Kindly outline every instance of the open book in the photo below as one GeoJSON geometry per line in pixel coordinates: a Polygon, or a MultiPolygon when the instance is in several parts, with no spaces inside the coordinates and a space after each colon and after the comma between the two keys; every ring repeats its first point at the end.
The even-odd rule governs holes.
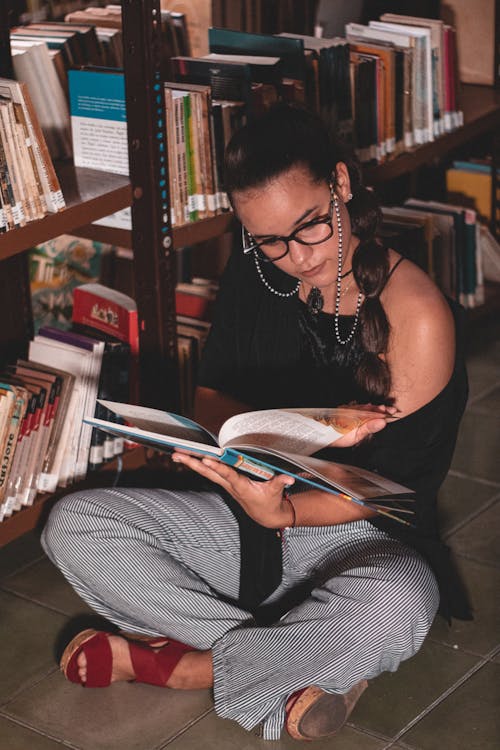
{"type": "Polygon", "coordinates": [[[374,417],[373,412],[343,407],[330,409],[314,408],[261,410],[236,415],[225,421],[217,437],[192,420],[179,415],[145,407],[109,401],[99,400],[101,404],[122,419],[126,424],[107,421],[90,416],[85,417],[84,422],[112,434],[124,436],[142,445],[166,452],[178,451],[201,457],[207,456],[229,465],[258,479],[267,480],[278,474],[286,474],[299,481],[362,505],[367,505],[377,512],[409,525],[413,511],[409,507],[412,491],[375,473],[360,468],[313,457],[313,453],[332,445],[343,436],[374,417]]]}

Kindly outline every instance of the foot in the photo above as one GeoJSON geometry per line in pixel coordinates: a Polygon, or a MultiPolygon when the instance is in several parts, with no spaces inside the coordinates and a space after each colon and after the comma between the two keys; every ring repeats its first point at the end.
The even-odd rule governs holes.
{"type": "MultiPolygon", "coordinates": [[[[130,655],[130,652],[127,640],[123,637],[109,634],[108,639],[112,654],[112,669],[110,682],[128,681],[133,680],[135,676],[130,655]]],[[[77,657],[78,673],[81,683],[85,684],[87,680],[87,658],[83,650],[77,657]]]]}
{"type": "Polygon", "coordinates": [[[363,680],[352,687],[347,694],[335,694],[327,693],[314,685],[297,692],[290,697],[286,705],[286,728],[290,736],[299,740],[313,740],[328,737],[337,733],[346,722],[356,703],[368,685],[367,681],[363,680]]]}
{"type": "MultiPolygon", "coordinates": [[[[120,635],[105,634],[111,653],[109,684],[114,682],[139,680],[149,682],[149,677],[144,678],[143,674],[137,675],[137,661],[133,661],[131,649],[137,658],[137,653],[134,649],[134,644],[142,645],[146,652],[156,654],[161,652],[163,646],[168,649],[169,639],[161,638],[149,638],[138,636],[125,637],[120,635]]],[[[212,651],[198,651],[190,650],[182,654],[171,671],[168,669],[168,678],[161,684],[166,687],[181,689],[192,689],[209,688],[213,686],[212,651]]],[[[78,681],[84,686],[87,682],[87,656],[83,648],[76,658],[78,681]]],[[[154,684],[160,684],[155,678],[154,684]]]]}

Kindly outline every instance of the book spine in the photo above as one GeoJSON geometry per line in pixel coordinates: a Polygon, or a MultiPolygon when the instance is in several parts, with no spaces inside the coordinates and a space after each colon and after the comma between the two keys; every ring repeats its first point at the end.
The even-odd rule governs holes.
{"type": "Polygon", "coordinates": [[[179,181],[177,159],[175,124],[175,118],[173,108],[173,104],[172,91],[166,86],[164,90],[165,110],[165,121],[167,145],[169,172],[169,179],[171,210],[171,218],[172,226],[176,226],[182,223],[182,217],[180,205],[179,181]]]}
{"type": "Polygon", "coordinates": [[[33,190],[36,200],[36,218],[41,218],[47,213],[47,206],[44,194],[44,190],[36,158],[34,144],[30,132],[23,107],[21,103],[14,103],[14,108],[17,121],[21,127],[29,158],[30,168],[30,177],[32,181],[33,190]]]}
{"type": "Polygon", "coordinates": [[[13,146],[12,151],[15,161],[23,198],[23,205],[27,221],[31,221],[41,218],[40,206],[32,173],[30,172],[31,166],[26,141],[23,130],[15,115],[14,105],[11,103],[7,110],[7,115],[10,121],[9,124],[13,139],[13,146]]]}
{"type": "Polygon", "coordinates": [[[192,138],[192,122],[191,99],[189,93],[183,97],[184,105],[184,129],[187,175],[187,194],[189,222],[198,220],[198,211],[196,197],[196,183],[194,157],[192,138]]]}
{"type": "Polygon", "coordinates": [[[8,176],[9,196],[11,203],[12,214],[15,227],[25,226],[26,222],[26,218],[22,200],[21,186],[12,151],[12,135],[10,129],[10,125],[6,110],[7,104],[0,104],[0,139],[3,145],[3,157],[0,157],[0,161],[4,164],[5,171],[8,176]]]}
{"type": "Polygon", "coordinates": [[[40,178],[44,187],[44,195],[48,210],[51,212],[57,212],[65,208],[65,202],[47,145],[30,96],[28,87],[26,83],[20,82],[22,98],[22,102],[33,148],[38,167],[40,178]]]}

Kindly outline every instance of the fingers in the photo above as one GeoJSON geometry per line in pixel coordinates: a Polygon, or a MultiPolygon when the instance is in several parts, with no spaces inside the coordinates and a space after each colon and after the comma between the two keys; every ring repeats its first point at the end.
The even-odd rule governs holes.
{"type": "Polygon", "coordinates": [[[361,404],[354,402],[350,402],[344,407],[342,406],[338,408],[348,408],[354,410],[367,411],[371,411],[389,414],[391,416],[396,414],[399,410],[395,406],[389,405],[376,405],[369,403],[361,404]]]}
{"type": "Polygon", "coordinates": [[[201,460],[187,454],[175,452],[172,456],[172,461],[176,463],[180,463],[195,471],[202,476],[218,484],[226,489],[231,488],[227,478],[227,472],[225,476],[220,470],[221,467],[230,469],[219,462],[203,458],[201,460]]]}

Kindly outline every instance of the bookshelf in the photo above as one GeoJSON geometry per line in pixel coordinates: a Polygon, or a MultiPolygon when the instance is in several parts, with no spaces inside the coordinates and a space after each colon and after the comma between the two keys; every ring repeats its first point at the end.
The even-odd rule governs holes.
{"type": "MultiPolygon", "coordinates": [[[[128,132],[130,160],[130,178],[75,167],[67,163],[56,166],[67,205],[66,210],[0,236],[0,311],[4,324],[0,329],[0,359],[22,352],[31,336],[32,325],[26,249],[61,233],[72,233],[133,249],[136,296],[141,326],[141,399],[144,404],[173,409],[178,401],[174,247],[204,242],[230,230],[233,219],[231,212],[173,229],[169,224],[168,195],[162,183],[167,166],[164,134],[159,126],[159,96],[160,44],[158,24],[159,0],[128,0],[123,5],[123,22],[128,132]],[[130,205],[132,209],[133,228],[131,232],[92,225],[93,221],[130,205]]],[[[443,161],[451,153],[478,138],[492,138],[494,156],[498,159],[500,123],[500,91],[487,87],[463,86],[462,106],[466,120],[463,127],[381,165],[363,170],[368,184],[382,185],[402,176],[415,174],[421,167],[443,161]]],[[[34,504],[0,523],[0,546],[35,527],[48,507],[59,495],[38,497],[34,504]]],[[[10,64],[8,2],[0,4],[0,75],[12,75],[10,64]]],[[[489,287],[484,313],[500,310],[500,291],[489,287]]],[[[494,183],[492,193],[493,216],[498,215],[499,198],[494,183]]],[[[475,309],[474,318],[482,313],[475,309]]]]}
{"type": "MultiPolygon", "coordinates": [[[[86,227],[88,234],[102,240],[121,243],[124,238],[114,233],[111,237],[104,227],[91,226],[91,222],[132,204],[133,229],[124,245],[134,248],[134,268],[136,295],[140,324],[141,362],[141,402],[174,409],[178,401],[174,245],[194,244],[218,236],[230,227],[231,215],[222,215],[173,231],[169,224],[168,192],[164,190],[163,175],[167,167],[163,128],[159,126],[161,100],[159,96],[161,43],[159,23],[159,0],[129,0],[122,6],[129,151],[130,157],[130,178],[74,167],[70,162],[58,165],[57,170],[67,205],[66,210],[0,236],[0,311],[4,324],[0,329],[0,365],[15,355],[24,354],[32,333],[32,320],[27,258],[27,250],[34,245],[63,233],[76,233],[79,228],[86,227]]],[[[47,508],[64,491],[53,495],[38,496],[34,504],[0,523],[0,547],[38,525],[47,508]]],[[[11,1],[0,3],[0,76],[13,77],[10,49],[11,1]]],[[[126,462],[141,463],[135,455],[126,462]]]]}
{"type": "Polygon", "coordinates": [[[73,232],[80,223],[87,223],[129,206],[131,202],[131,191],[129,178],[118,175],[80,168],[76,168],[70,163],[56,165],[56,169],[66,203],[66,208],[58,213],[49,214],[37,222],[31,222],[20,228],[0,235],[0,260],[3,260],[24,250],[61,234],[73,232]]]}
{"type": "Polygon", "coordinates": [[[490,87],[468,84],[462,84],[461,95],[461,107],[464,113],[464,125],[460,128],[437,138],[433,141],[414,148],[380,165],[365,167],[363,171],[365,181],[369,184],[380,184],[414,172],[423,166],[441,162],[447,155],[474,140],[483,136],[492,137],[500,127],[500,91],[490,87]]]}

